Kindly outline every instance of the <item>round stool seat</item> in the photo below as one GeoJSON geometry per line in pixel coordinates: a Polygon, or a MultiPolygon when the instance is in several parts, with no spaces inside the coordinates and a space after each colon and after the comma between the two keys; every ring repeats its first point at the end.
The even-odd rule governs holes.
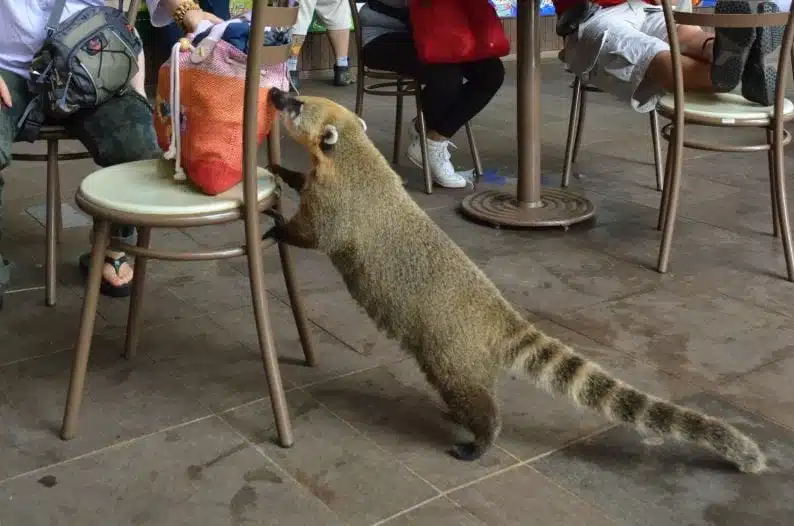
{"type": "MultiPolygon", "coordinates": [[[[748,100],[736,93],[702,93],[690,92],[685,94],[685,117],[690,119],[730,124],[742,121],[768,121],[774,115],[774,106],[762,106],[748,100]]],[[[658,108],[666,114],[674,114],[674,98],[672,94],[666,94],[659,103],[658,108]]],[[[783,114],[787,120],[794,116],[794,103],[788,99],[784,99],[783,114]]]]}
{"type": "MultiPolygon", "coordinates": [[[[188,181],[177,181],[173,180],[174,168],[174,161],[156,159],[126,163],[101,169],[92,173],[83,180],[78,191],[78,195],[95,206],[122,213],[155,216],[172,216],[214,214],[232,211],[241,207],[243,203],[243,187],[242,183],[225,192],[215,196],[205,195],[188,181]]],[[[258,167],[258,200],[261,201],[271,196],[277,188],[275,177],[267,169],[258,167]]]]}

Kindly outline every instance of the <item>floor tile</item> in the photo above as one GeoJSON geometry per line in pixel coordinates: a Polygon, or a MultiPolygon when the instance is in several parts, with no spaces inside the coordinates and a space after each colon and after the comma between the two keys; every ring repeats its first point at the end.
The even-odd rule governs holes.
{"type": "Polygon", "coordinates": [[[756,438],[767,455],[771,468],[770,472],[758,475],[743,474],[714,454],[694,446],[670,443],[659,446],[646,444],[631,430],[621,427],[565,449],[531,464],[537,469],[569,491],[594,504],[610,515],[630,525],[667,526],[674,524],[739,526],[747,524],[780,525],[790,524],[794,518],[794,460],[794,434],[756,416],[742,411],[710,394],[702,394],[689,399],[688,403],[711,414],[725,418],[756,438]]]}
{"type": "Polygon", "coordinates": [[[385,522],[383,526],[422,526],[427,525],[450,526],[474,526],[481,523],[453,502],[448,497],[440,497],[410,511],[385,522]]]}
{"type": "Polygon", "coordinates": [[[770,419],[788,427],[794,430],[794,384],[792,380],[794,376],[794,355],[764,366],[734,381],[719,386],[719,392],[721,396],[740,406],[744,407],[759,413],[770,419]]]}
{"type": "Polygon", "coordinates": [[[225,414],[223,418],[250,440],[261,447],[268,456],[339,516],[344,524],[352,526],[370,524],[389,517],[406,508],[420,503],[436,495],[436,491],[401,465],[387,452],[382,450],[318,404],[314,399],[297,390],[288,395],[296,443],[288,450],[274,444],[275,431],[269,402],[259,402],[225,414]]]}
{"type": "Polygon", "coordinates": [[[476,462],[463,462],[450,456],[447,452],[454,443],[471,439],[468,433],[449,421],[445,415],[446,409],[413,360],[409,358],[401,363],[347,376],[309,389],[312,396],[376,443],[393,458],[401,462],[440,489],[450,489],[518,462],[498,448],[494,448],[476,462]]]}
{"type": "Polygon", "coordinates": [[[554,316],[556,321],[605,345],[622,350],[659,369],[696,381],[719,382],[748,372],[757,367],[794,353],[794,336],[789,318],[763,310],[749,303],[713,293],[660,288],[656,290],[554,316]]]}
{"type": "Polygon", "coordinates": [[[0,432],[0,480],[147,434],[209,414],[179,383],[166,368],[156,366],[143,356],[131,362],[120,357],[122,345],[120,340],[109,340],[100,336],[95,338],[87,375],[85,393],[80,416],[78,435],[70,441],[62,441],[58,436],[63,415],[73,355],[68,351],[21,362],[0,368],[0,383],[6,401],[0,407],[0,420],[4,423],[0,432]]]}
{"type": "Polygon", "coordinates": [[[258,452],[218,418],[213,417],[143,438],[128,444],[41,471],[0,485],[0,522],[4,524],[23,524],[31,526],[106,525],[110,516],[112,524],[129,524],[153,526],[172,526],[178,524],[257,524],[264,520],[269,525],[319,524],[333,526],[344,524],[332,511],[258,452]]]}
{"type": "Polygon", "coordinates": [[[616,523],[608,518],[601,510],[565,491],[538,472],[526,467],[519,467],[451,493],[450,497],[472,516],[476,518],[475,524],[494,526],[528,524],[586,524],[590,526],[614,526],[616,523]]]}

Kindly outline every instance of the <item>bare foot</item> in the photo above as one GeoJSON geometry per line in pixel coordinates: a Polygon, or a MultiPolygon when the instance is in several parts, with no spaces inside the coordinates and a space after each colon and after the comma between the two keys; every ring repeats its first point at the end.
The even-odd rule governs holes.
{"type": "MultiPolygon", "coordinates": [[[[103,279],[114,287],[120,287],[130,283],[133,277],[133,267],[126,261],[119,264],[118,269],[113,265],[109,263],[105,263],[103,267],[103,279]]],[[[122,252],[108,251],[107,256],[115,260],[119,259],[125,254],[122,252]]]]}

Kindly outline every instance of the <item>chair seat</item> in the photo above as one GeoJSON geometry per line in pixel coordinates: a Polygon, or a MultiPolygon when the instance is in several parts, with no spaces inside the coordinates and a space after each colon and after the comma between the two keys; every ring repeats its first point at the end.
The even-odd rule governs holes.
{"type": "MultiPolygon", "coordinates": [[[[240,208],[243,202],[243,187],[242,183],[223,193],[216,196],[208,196],[199,191],[188,181],[177,181],[173,180],[174,162],[160,159],[126,163],[101,169],[92,173],[83,180],[79,188],[79,195],[94,205],[117,212],[155,216],[173,216],[214,214],[226,212],[240,208]]],[[[275,177],[267,169],[258,167],[258,196],[259,202],[271,196],[277,188],[275,177]]]]}
{"type": "MultiPolygon", "coordinates": [[[[763,106],[749,101],[737,93],[685,93],[685,118],[727,124],[732,124],[738,121],[767,121],[774,113],[774,106],[763,106]]],[[[658,106],[659,110],[668,115],[674,114],[674,98],[672,94],[667,94],[661,100],[658,106]]],[[[784,99],[783,115],[789,120],[794,115],[794,103],[788,99],[784,99]]]]}

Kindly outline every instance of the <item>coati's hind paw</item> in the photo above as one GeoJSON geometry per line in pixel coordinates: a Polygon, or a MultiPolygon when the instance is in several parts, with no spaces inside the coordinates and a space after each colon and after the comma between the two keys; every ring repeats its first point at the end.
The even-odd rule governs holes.
{"type": "Polygon", "coordinates": [[[457,443],[448,452],[450,455],[459,460],[468,461],[473,461],[479,459],[483,453],[483,449],[474,442],[470,442],[468,443],[457,443]]]}

